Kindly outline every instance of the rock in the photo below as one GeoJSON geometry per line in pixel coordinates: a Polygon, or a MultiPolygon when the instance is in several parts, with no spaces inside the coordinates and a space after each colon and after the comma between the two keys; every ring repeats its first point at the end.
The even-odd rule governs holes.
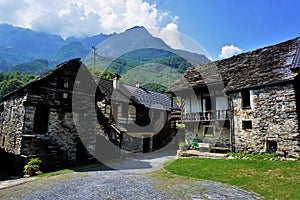
{"type": "Polygon", "coordinates": [[[286,161],[297,161],[299,159],[291,158],[285,158],[286,161]]]}

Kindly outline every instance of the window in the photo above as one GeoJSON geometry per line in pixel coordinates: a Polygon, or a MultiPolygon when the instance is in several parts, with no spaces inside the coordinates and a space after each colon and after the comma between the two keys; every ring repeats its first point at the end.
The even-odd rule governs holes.
{"type": "Polygon", "coordinates": [[[128,111],[128,115],[129,119],[134,120],[136,120],[136,110],[135,106],[131,105],[129,105],[128,111]]]}
{"type": "Polygon", "coordinates": [[[243,90],[245,91],[241,91],[242,101],[242,108],[245,109],[249,109],[251,108],[250,103],[250,91],[248,90],[243,90]]]}
{"type": "Polygon", "coordinates": [[[277,142],[275,141],[267,141],[266,145],[267,147],[267,151],[270,153],[276,152],[277,150],[277,142]]]}
{"type": "Polygon", "coordinates": [[[68,99],[68,93],[63,93],[63,99],[68,99]]]}
{"type": "Polygon", "coordinates": [[[204,126],[204,136],[214,136],[214,127],[212,126],[204,126]]]}
{"type": "Polygon", "coordinates": [[[246,120],[248,121],[242,121],[242,129],[245,130],[251,130],[252,128],[252,121],[250,120],[246,120]]]}
{"type": "Polygon", "coordinates": [[[5,144],[5,136],[3,136],[2,141],[2,146],[6,145],[5,144]]]}
{"type": "Polygon", "coordinates": [[[107,104],[106,103],[105,110],[105,114],[110,114],[111,110],[111,106],[107,104]]]}
{"type": "Polygon", "coordinates": [[[69,87],[69,81],[65,79],[64,81],[64,85],[63,85],[65,89],[68,89],[69,87]]]}
{"type": "Polygon", "coordinates": [[[48,125],[49,109],[48,107],[40,105],[39,104],[36,108],[35,112],[34,119],[33,131],[37,133],[46,133],[48,130],[48,125]]]}

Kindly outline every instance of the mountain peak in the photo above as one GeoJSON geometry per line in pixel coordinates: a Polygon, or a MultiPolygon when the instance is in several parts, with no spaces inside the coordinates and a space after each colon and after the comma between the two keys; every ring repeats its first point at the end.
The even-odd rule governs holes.
{"type": "Polygon", "coordinates": [[[134,27],[124,30],[127,31],[138,29],[142,29],[146,30],[147,29],[143,26],[134,26],[134,27]]]}

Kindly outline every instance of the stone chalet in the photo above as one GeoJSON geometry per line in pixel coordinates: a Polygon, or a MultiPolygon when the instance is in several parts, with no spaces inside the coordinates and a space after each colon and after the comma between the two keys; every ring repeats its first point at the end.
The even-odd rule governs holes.
{"type": "Polygon", "coordinates": [[[86,68],[79,59],[72,59],[61,64],[27,85],[6,95],[0,106],[0,157],[3,169],[15,174],[22,173],[24,164],[32,157],[39,157],[43,162],[42,170],[45,171],[94,161],[98,154],[111,149],[105,149],[105,145],[112,143],[120,153],[121,149],[130,152],[148,152],[156,150],[168,143],[175,134],[175,122],[172,118],[172,108],[176,107],[166,95],[119,83],[118,76],[112,81],[103,80],[92,77],[86,68]],[[81,127],[85,129],[81,132],[88,132],[90,142],[87,146],[79,135],[81,127]],[[79,106],[72,107],[75,95],[82,102],[79,106]],[[84,79],[76,80],[79,69],[85,74],[84,79]],[[87,121],[83,119],[91,113],[92,118],[87,121]],[[81,88],[74,90],[75,85],[85,85],[81,88]],[[75,122],[85,124],[84,126],[76,126],[75,122]],[[90,107],[88,111],[88,102],[92,102],[90,107]],[[96,124],[91,123],[95,118],[96,124]]]}
{"type": "Polygon", "coordinates": [[[300,137],[299,133],[300,109],[300,37],[250,52],[240,54],[227,59],[217,61],[193,67],[187,70],[183,78],[177,81],[169,90],[181,100],[182,117],[180,122],[186,125],[185,135],[187,143],[193,139],[198,139],[199,143],[209,144],[210,150],[218,150],[226,149],[238,152],[251,152],[255,153],[278,152],[280,151],[291,156],[299,157],[300,137]]]}

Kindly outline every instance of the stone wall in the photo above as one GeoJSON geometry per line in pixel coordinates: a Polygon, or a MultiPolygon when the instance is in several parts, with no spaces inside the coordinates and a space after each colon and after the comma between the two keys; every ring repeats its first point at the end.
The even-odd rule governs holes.
{"type": "Polygon", "coordinates": [[[124,150],[131,152],[138,152],[142,153],[142,152],[146,153],[151,151],[152,149],[153,144],[153,140],[151,135],[146,135],[128,134],[124,133],[122,139],[121,148],[124,150]],[[149,143],[145,143],[145,138],[149,138],[149,143]],[[146,150],[147,148],[147,152],[144,152],[144,145],[147,145],[146,150]]]}
{"type": "Polygon", "coordinates": [[[268,151],[268,143],[272,141],[277,144],[277,150],[282,149],[291,153],[292,155],[299,145],[299,131],[295,97],[295,92],[292,84],[280,85],[272,87],[267,87],[260,89],[250,90],[251,109],[242,109],[242,101],[241,92],[231,94],[233,102],[234,122],[234,147],[237,152],[247,152],[264,153],[268,151]],[[248,121],[252,122],[252,128],[244,130],[243,127],[243,123],[248,123],[244,121],[248,121]]]}
{"type": "Polygon", "coordinates": [[[14,97],[13,97],[6,101],[4,103],[2,115],[2,129],[0,137],[0,147],[6,151],[8,153],[16,154],[16,155],[20,154],[21,150],[22,135],[23,129],[24,119],[25,113],[25,109],[22,102],[26,101],[27,96],[23,96],[17,97],[18,96],[14,97]]]}
{"type": "Polygon", "coordinates": [[[64,154],[64,158],[65,160],[76,161],[76,150],[77,142],[80,141],[76,128],[73,122],[73,118],[72,113],[68,112],[62,113],[64,112],[58,112],[54,109],[50,109],[49,116],[49,120],[48,135],[50,138],[50,143],[52,143],[52,145],[58,145],[63,153],[64,154]]]}
{"type": "Polygon", "coordinates": [[[196,138],[201,142],[212,144],[213,146],[230,148],[230,130],[228,122],[222,121],[216,121],[206,122],[202,121],[204,122],[194,122],[184,123],[186,124],[185,133],[185,141],[186,143],[190,143],[190,141],[196,138]],[[207,127],[213,127],[214,131],[214,135],[205,135],[203,130],[207,127]]]}
{"type": "MultiPolygon", "coordinates": [[[[2,114],[4,109],[4,105],[2,104],[0,104],[0,140],[2,137],[2,127],[3,119],[2,114]]],[[[1,143],[0,147],[2,145],[1,143]]]]}

